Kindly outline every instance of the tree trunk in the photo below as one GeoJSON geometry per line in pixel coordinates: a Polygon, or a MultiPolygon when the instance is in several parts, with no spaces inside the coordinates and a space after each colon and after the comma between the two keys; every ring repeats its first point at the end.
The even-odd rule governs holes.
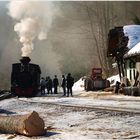
{"type": "Polygon", "coordinates": [[[0,131],[6,132],[9,133],[15,133],[22,134],[28,136],[34,136],[43,135],[45,134],[45,130],[44,129],[45,125],[43,119],[39,117],[38,113],[34,111],[33,112],[25,115],[8,116],[0,116],[0,131]]]}

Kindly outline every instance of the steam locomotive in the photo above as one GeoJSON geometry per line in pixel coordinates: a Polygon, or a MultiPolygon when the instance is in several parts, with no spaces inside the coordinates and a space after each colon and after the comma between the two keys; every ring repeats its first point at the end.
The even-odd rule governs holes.
{"type": "Polygon", "coordinates": [[[16,63],[12,64],[11,81],[11,93],[17,96],[22,97],[30,97],[34,96],[38,93],[40,84],[40,79],[41,71],[39,65],[28,63],[32,60],[28,57],[22,57],[22,59],[20,59],[20,62],[22,63],[16,63]]]}

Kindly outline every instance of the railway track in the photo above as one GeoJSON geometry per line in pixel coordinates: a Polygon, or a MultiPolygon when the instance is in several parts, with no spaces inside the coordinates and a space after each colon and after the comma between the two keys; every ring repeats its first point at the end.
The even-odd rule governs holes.
{"type": "MultiPolygon", "coordinates": [[[[132,109],[122,108],[107,106],[83,105],[79,105],[76,101],[73,105],[70,101],[69,103],[69,98],[65,98],[58,102],[55,102],[46,98],[44,101],[37,98],[22,98],[14,97],[9,103],[13,102],[12,106],[14,107],[3,108],[7,110],[9,110],[8,109],[14,112],[29,111],[33,109],[31,108],[36,108],[40,113],[48,126],[54,126],[55,130],[53,131],[59,132],[60,130],[64,130],[61,132],[67,132],[65,131],[74,130],[72,131],[78,130],[84,132],[81,130],[85,130],[85,123],[89,125],[88,129],[87,130],[89,131],[88,135],[91,132],[96,135],[96,134],[101,133],[105,133],[104,136],[107,132],[111,137],[112,135],[112,139],[130,139],[139,138],[140,136],[140,135],[135,129],[132,131],[128,126],[134,124],[135,125],[139,121],[135,121],[139,118],[140,111],[132,109]],[[122,122],[126,125],[121,127],[127,127],[127,130],[123,129],[120,129],[125,131],[122,133],[119,128],[119,131],[117,125],[114,129],[114,125],[119,121],[122,123],[122,122]],[[106,126],[107,122],[110,127],[112,124],[112,128],[104,128],[104,123],[106,126]],[[96,122],[95,127],[91,127],[94,123],[95,122],[96,122]],[[99,129],[95,129],[97,124],[98,127],[99,125],[99,129]],[[76,117],[70,118],[74,115],[78,115],[76,117]],[[131,116],[134,120],[130,121],[131,116]],[[110,124],[110,121],[112,121],[115,123],[110,124]],[[65,124],[64,125],[61,129],[61,124],[65,124]],[[125,135],[129,133],[128,132],[134,132],[127,135],[125,135]],[[114,134],[109,134],[112,133],[114,134]]],[[[75,100],[75,97],[71,99],[75,100]]]]}
{"type": "Polygon", "coordinates": [[[14,97],[9,91],[0,91],[0,101],[6,99],[14,97]]]}
{"type": "MultiPolygon", "coordinates": [[[[98,110],[111,111],[122,112],[140,114],[140,109],[129,108],[123,107],[106,106],[90,105],[86,105],[74,104],[70,103],[72,104],[65,103],[55,102],[49,102],[37,101],[27,98],[29,99],[19,98],[15,97],[20,101],[34,103],[42,104],[53,105],[61,106],[70,107],[85,109],[94,109],[98,110]]],[[[0,96],[0,100],[1,100],[9,98],[13,98],[14,97],[10,94],[12,93],[4,93],[6,94],[1,94],[0,96]]]]}
{"type": "Polygon", "coordinates": [[[140,109],[135,109],[135,110],[132,108],[117,107],[111,106],[113,107],[109,106],[111,107],[107,106],[103,106],[91,105],[85,105],[75,104],[71,104],[56,102],[50,102],[36,101],[28,99],[26,100],[27,99],[18,98],[19,101],[33,103],[44,104],[49,105],[53,105],[67,107],[77,108],[81,109],[92,110],[98,110],[107,111],[122,112],[129,113],[140,114],[140,109]]]}

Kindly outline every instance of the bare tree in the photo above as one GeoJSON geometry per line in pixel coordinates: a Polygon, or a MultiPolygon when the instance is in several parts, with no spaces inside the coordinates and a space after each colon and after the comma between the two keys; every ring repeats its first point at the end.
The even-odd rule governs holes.
{"type": "MultiPolygon", "coordinates": [[[[123,2],[103,1],[102,2],[98,1],[92,1],[88,2],[84,1],[85,2],[68,2],[66,3],[62,2],[62,7],[64,10],[66,9],[62,19],[65,21],[65,25],[64,23],[60,25],[59,26],[59,34],[57,34],[58,39],[61,46],[69,46],[68,48],[64,47],[62,48],[65,48],[66,57],[69,57],[74,56],[66,61],[69,62],[69,68],[68,66],[66,67],[70,69],[71,65],[78,64],[72,68],[77,68],[76,72],[79,72],[79,70],[85,67],[89,68],[88,69],[92,67],[101,66],[106,77],[111,73],[110,69],[112,68],[110,61],[111,61],[107,56],[108,36],[109,30],[115,26],[121,26],[132,23],[131,16],[132,18],[131,13],[129,7],[131,7],[132,9],[131,3],[127,2],[123,2]],[[90,57],[88,55],[88,59],[87,59],[80,55],[81,56],[78,55],[84,53],[80,51],[84,48],[81,47],[84,47],[84,43],[87,44],[87,45],[83,51],[87,51],[89,53],[90,57]],[[62,44],[60,40],[64,40],[62,44]],[[71,55],[68,54],[72,51],[71,55]],[[77,58],[76,55],[80,57],[77,58]],[[79,64],[83,63],[83,65],[79,64]],[[77,47],[78,49],[75,48],[77,47]],[[98,65],[96,64],[99,63],[98,65]]],[[[133,10],[135,6],[133,4],[133,10]]],[[[63,60],[63,63],[65,63],[65,60],[63,60]]],[[[59,51],[61,53],[62,53],[60,49],[59,51]]],[[[56,34],[52,36],[56,36],[56,34]]]]}
{"type": "Polygon", "coordinates": [[[113,4],[108,2],[102,2],[104,3],[96,2],[93,10],[93,6],[89,5],[91,4],[86,2],[85,4],[86,10],[86,11],[88,14],[87,21],[88,19],[90,24],[89,24],[91,31],[91,36],[93,41],[93,45],[97,46],[96,47],[97,53],[98,54],[97,56],[99,60],[101,66],[103,70],[105,76],[107,77],[109,72],[110,67],[109,62],[107,59],[107,44],[108,32],[111,27],[112,27],[114,22],[113,21],[115,17],[114,18],[113,8],[113,4]]]}

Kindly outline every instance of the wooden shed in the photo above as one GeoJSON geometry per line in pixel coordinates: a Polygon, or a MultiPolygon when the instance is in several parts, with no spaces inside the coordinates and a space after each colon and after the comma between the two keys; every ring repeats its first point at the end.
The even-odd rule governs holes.
{"type": "Polygon", "coordinates": [[[117,63],[119,73],[121,82],[124,83],[125,87],[124,88],[126,94],[129,95],[140,96],[140,25],[125,25],[127,26],[120,27],[116,27],[113,29],[111,29],[108,35],[108,52],[107,56],[109,57],[113,57],[117,63]]]}
{"type": "Polygon", "coordinates": [[[140,81],[140,75],[139,77],[140,71],[140,42],[138,43],[127,52],[124,56],[124,62],[125,74],[127,78],[128,78],[131,83],[131,85],[137,84],[135,82],[137,81],[135,80],[140,81]]]}

